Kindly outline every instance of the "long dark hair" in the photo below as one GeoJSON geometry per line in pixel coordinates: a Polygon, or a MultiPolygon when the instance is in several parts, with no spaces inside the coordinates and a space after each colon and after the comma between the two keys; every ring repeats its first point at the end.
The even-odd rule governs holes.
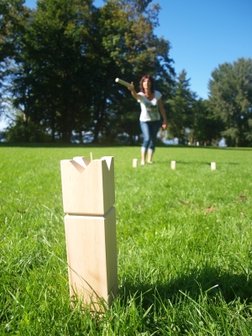
{"type": "Polygon", "coordinates": [[[149,80],[151,84],[150,89],[151,93],[154,93],[154,80],[152,76],[148,75],[145,75],[141,78],[140,83],[140,91],[143,92],[144,92],[143,83],[145,79],[149,79],[149,80]]]}

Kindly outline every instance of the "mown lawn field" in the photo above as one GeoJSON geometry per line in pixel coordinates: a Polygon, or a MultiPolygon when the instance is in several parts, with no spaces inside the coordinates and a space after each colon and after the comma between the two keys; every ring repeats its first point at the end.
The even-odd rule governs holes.
{"type": "Polygon", "coordinates": [[[252,336],[252,149],[238,149],[163,147],[157,148],[154,165],[132,168],[132,159],[139,156],[139,147],[9,147],[1,146],[0,152],[0,335],[41,336],[67,335],[71,336],[84,335],[120,336],[129,335],[195,335],[252,336]],[[60,160],[80,156],[90,157],[90,151],[95,159],[109,154],[115,157],[115,174],[119,293],[112,305],[101,317],[91,314],[77,305],[72,309],[69,303],[69,297],[60,174],[60,160]],[[210,171],[210,161],[216,161],[217,171],[210,171]],[[176,160],[176,170],[170,170],[170,160],[176,160]]]}

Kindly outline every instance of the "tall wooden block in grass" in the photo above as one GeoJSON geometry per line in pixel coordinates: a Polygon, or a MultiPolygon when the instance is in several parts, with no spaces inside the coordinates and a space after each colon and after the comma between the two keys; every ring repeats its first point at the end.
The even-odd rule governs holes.
{"type": "Polygon", "coordinates": [[[95,160],[88,160],[82,157],[78,157],[71,160],[61,160],[61,171],[63,202],[65,228],[69,278],[70,294],[72,298],[76,297],[82,301],[85,305],[89,305],[94,310],[103,310],[102,303],[110,304],[117,291],[117,262],[116,239],[116,224],[114,204],[115,200],[114,179],[114,162],[113,157],[105,157],[95,160]]]}

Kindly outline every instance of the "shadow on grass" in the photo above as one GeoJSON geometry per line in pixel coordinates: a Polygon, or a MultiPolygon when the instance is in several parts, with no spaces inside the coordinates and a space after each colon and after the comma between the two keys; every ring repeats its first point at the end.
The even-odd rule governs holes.
{"type": "MultiPolygon", "coordinates": [[[[188,335],[188,331],[193,330],[195,336],[199,329],[199,325],[205,317],[207,322],[218,319],[220,312],[224,312],[228,315],[226,305],[231,304],[230,312],[237,299],[240,308],[242,301],[248,308],[244,308],[244,320],[246,315],[249,314],[249,304],[252,300],[252,281],[244,274],[238,275],[221,271],[221,269],[211,268],[206,268],[200,271],[196,269],[192,270],[190,274],[182,276],[173,280],[168,283],[160,283],[152,284],[137,282],[135,278],[134,283],[128,282],[124,283],[119,297],[122,306],[126,307],[130,312],[132,308],[132,316],[137,311],[142,318],[139,329],[143,334],[150,335],[188,335]]],[[[220,321],[220,328],[223,328],[223,333],[219,333],[224,335],[228,327],[220,321]]],[[[230,335],[237,334],[235,330],[233,333],[232,326],[230,326],[230,335]]]]}
{"type": "Polygon", "coordinates": [[[169,283],[158,283],[154,284],[142,283],[134,284],[127,282],[123,284],[120,295],[126,301],[135,295],[141,297],[142,303],[148,307],[149,305],[154,303],[156,295],[163,301],[168,299],[172,302],[176,302],[177,298],[185,293],[194,300],[198,299],[201,294],[205,295],[210,298],[217,296],[221,296],[227,303],[239,298],[241,301],[252,302],[252,280],[249,276],[242,274],[223,273],[220,269],[210,268],[206,268],[199,272],[198,270],[192,271],[189,275],[185,275],[170,281],[169,283]]]}

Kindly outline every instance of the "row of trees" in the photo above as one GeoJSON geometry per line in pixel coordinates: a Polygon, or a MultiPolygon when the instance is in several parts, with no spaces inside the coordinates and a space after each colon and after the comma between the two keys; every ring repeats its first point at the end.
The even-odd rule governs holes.
{"type": "Polygon", "coordinates": [[[197,99],[196,93],[191,92],[189,82],[186,78],[186,72],[182,72],[178,77],[174,96],[168,101],[171,113],[172,131],[181,139],[189,138],[192,143],[197,140],[202,143],[211,144],[218,138],[223,137],[227,139],[227,143],[232,146],[252,146],[252,59],[241,58],[231,64],[225,63],[218,66],[212,73],[209,82],[209,97],[207,100],[197,99]],[[185,131],[189,130],[189,134],[185,131]]]}
{"type": "Polygon", "coordinates": [[[192,90],[185,70],[176,76],[173,60],[169,56],[170,42],[153,34],[158,22],[159,6],[151,0],[107,0],[102,8],[96,8],[91,0],[39,0],[35,10],[31,10],[26,7],[23,0],[1,0],[0,8],[0,112],[5,114],[9,111],[14,112],[13,122],[7,133],[9,139],[27,141],[70,141],[73,131],[81,136],[82,131],[92,130],[96,142],[100,135],[103,140],[113,141],[118,133],[126,132],[133,138],[139,131],[138,122],[139,108],[126,90],[113,81],[117,76],[136,83],[144,73],[150,73],[155,77],[158,89],[162,92],[168,114],[170,136],[176,136],[183,142],[195,140],[209,144],[218,137],[225,136],[231,145],[252,145],[252,59],[241,59],[233,64],[225,64],[214,70],[209,86],[209,100],[200,100],[192,90]]]}

